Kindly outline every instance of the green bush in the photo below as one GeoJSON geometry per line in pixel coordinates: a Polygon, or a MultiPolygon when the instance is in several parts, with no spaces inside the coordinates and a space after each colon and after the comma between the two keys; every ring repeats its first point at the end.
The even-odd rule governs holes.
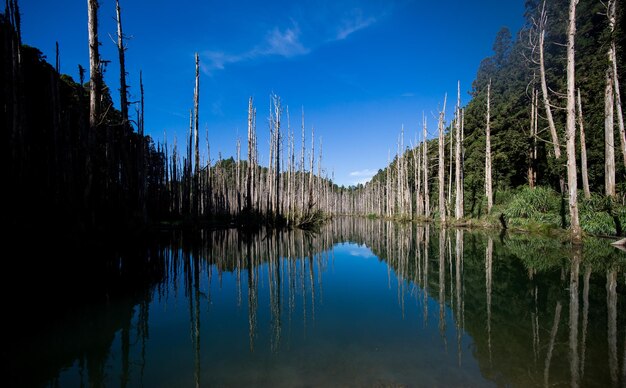
{"type": "Polygon", "coordinates": [[[510,219],[521,218],[533,219],[539,222],[550,221],[554,220],[553,214],[559,215],[560,209],[560,197],[553,189],[542,187],[538,187],[534,189],[526,187],[514,196],[504,211],[505,216],[510,219]]]}

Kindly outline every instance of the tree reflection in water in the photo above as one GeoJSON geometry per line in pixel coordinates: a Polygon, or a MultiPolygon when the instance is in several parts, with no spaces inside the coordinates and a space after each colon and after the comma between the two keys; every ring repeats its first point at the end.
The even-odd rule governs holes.
{"type": "MultiPolygon", "coordinates": [[[[413,326],[417,349],[398,347],[391,350],[407,357],[425,357],[413,352],[443,354],[450,376],[432,374],[429,379],[458,378],[457,383],[523,386],[582,385],[616,386],[626,383],[626,321],[618,308],[624,299],[624,254],[609,247],[606,241],[589,240],[583,248],[572,249],[553,239],[516,235],[496,236],[458,229],[438,229],[429,225],[404,224],[354,218],[337,218],[318,232],[263,230],[256,234],[231,230],[169,233],[149,250],[151,280],[138,290],[94,307],[81,307],[78,313],[64,316],[54,330],[48,331],[58,342],[39,336],[23,346],[46,364],[27,377],[16,375],[27,370],[24,358],[15,357],[16,374],[12,379],[37,385],[71,382],[127,386],[150,382],[203,385],[219,383],[215,370],[230,370],[235,366],[226,364],[229,343],[239,335],[240,323],[246,322],[248,357],[239,352],[241,376],[230,376],[230,382],[245,378],[265,386],[279,375],[286,381],[294,372],[285,365],[297,365],[302,379],[316,379],[321,374],[336,382],[359,366],[337,366],[337,371],[322,371],[306,365],[315,354],[330,356],[322,349],[336,349],[338,359],[364,357],[352,351],[350,335],[362,342],[382,334],[389,344],[395,342],[394,324],[386,324],[388,301],[366,291],[381,284],[367,283],[378,277],[337,277],[340,261],[347,259],[339,247],[367,247],[385,266],[386,289],[396,283],[397,307],[401,321],[413,326]],[[182,309],[186,310],[188,353],[180,345],[180,333],[167,331],[168,323],[182,309]],[[373,311],[370,320],[355,321],[351,335],[341,334],[346,311],[373,311]],[[153,375],[167,366],[168,370],[180,368],[182,376],[159,379],[153,375]],[[365,291],[357,300],[346,299],[350,289],[360,285],[365,291]],[[246,376],[265,364],[272,376],[246,376]],[[434,329],[442,341],[437,344],[427,339],[434,329]],[[479,370],[478,380],[468,380],[474,364],[479,370]],[[390,325],[388,333],[367,331],[390,325]],[[438,308],[439,314],[429,318],[429,308],[438,308]],[[339,300],[344,304],[337,310],[332,310],[339,300]],[[449,343],[456,348],[448,356],[449,343]],[[582,317],[578,305],[582,298],[582,317]]],[[[392,381],[410,382],[419,376],[407,369],[395,370],[392,381]]],[[[372,268],[374,261],[354,261],[372,268]]],[[[364,371],[364,380],[375,371],[364,371]]],[[[378,349],[387,344],[371,342],[378,349]]]]}

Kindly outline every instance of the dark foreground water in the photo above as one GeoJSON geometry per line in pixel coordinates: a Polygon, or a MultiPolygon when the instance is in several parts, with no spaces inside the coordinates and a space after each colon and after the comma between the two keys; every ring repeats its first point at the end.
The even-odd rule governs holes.
{"type": "Polygon", "coordinates": [[[341,218],[315,234],[299,231],[242,235],[235,230],[165,235],[157,245],[115,262],[109,269],[125,287],[106,286],[102,296],[64,307],[64,300],[57,300],[59,314],[42,317],[31,334],[18,337],[18,349],[11,349],[10,374],[15,385],[176,387],[183,386],[366,386],[387,387],[410,386],[621,386],[626,383],[625,288],[626,255],[609,246],[606,240],[590,241],[583,249],[573,250],[555,240],[516,235],[501,235],[341,218]]]}

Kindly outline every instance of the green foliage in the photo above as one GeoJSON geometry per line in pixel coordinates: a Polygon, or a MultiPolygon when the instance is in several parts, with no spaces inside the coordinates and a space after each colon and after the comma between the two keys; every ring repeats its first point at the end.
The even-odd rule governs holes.
{"type": "Polygon", "coordinates": [[[558,213],[560,204],[560,197],[555,191],[549,188],[539,187],[533,189],[525,187],[516,195],[512,199],[505,211],[505,215],[510,218],[529,218],[540,219],[544,215],[551,213],[558,213]]]}

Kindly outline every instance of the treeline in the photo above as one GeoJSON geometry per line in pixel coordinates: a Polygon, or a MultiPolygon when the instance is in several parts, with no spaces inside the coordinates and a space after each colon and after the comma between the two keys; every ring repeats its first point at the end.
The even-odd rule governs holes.
{"type": "Polygon", "coordinates": [[[626,214],[619,209],[625,200],[626,147],[621,98],[623,94],[624,35],[621,28],[625,19],[623,7],[615,1],[608,2],[555,0],[543,1],[526,1],[525,24],[514,38],[505,26],[498,32],[493,46],[494,54],[482,61],[470,92],[471,100],[462,108],[459,89],[454,117],[449,123],[445,117],[445,98],[437,125],[437,132],[433,133],[424,118],[423,128],[418,129],[421,140],[407,149],[400,138],[396,157],[365,186],[357,190],[361,205],[356,211],[361,214],[406,218],[433,218],[445,222],[481,217],[492,212],[502,194],[528,187],[544,186],[561,195],[565,204],[562,226],[571,228],[576,240],[581,236],[579,206],[590,208],[591,212],[606,211],[617,220],[613,232],[619,234],[626,214]]]}
{"type": "MultiPolygon", "coordinates": [[[[6,172],[3,186],[7,197],[5,209],[9,229],[19,233],[26,228],[30,230],[44,230],[49,233],[97,232],[114,225],[119,228],[132,225],[142,225],[149,219],[157,218],[161,207],[159,200],[163,187],[164,154],[156,148],[150,137],[144,136],[141,121],[138,132],[134,130],[129,120],[113,107],[109,89],[99,82],[100,93],[95,101],[90,101],[90,88],[84,81],[85,70],[81,66],[79,84],[67,76],[58,74],[58,56],[55,68],[48,64],[39,50],[22,44],[20,30],[20,14],[17,0],[10,0],[4,15],[0,15],[0,38],[2,54],[0,61],[0,74],[2,78],[2,93],[0,97],[0,121],[2,125],[2,154],[5,159],[6,172]],[[90,102],[101,108],[96,114],[90,114],[90,102]]],[[[97,62],[99,75],[105,71],[106,62],[97,62]]]]}
{"type": "Polygon", "coordinates": [[[22,44],[20,31],[21,17],[18,0],[9,0],[0,21],[2,92],[0,118],[2,125],[2,153],[7,159],[8,174],[6,179],[9,228],[18,234],[40,228],[68,235],[136,231],[160,222],[198,224],[216,221],[220,224],[258,225],[263,224],[311,226],[321,222],[327,214],[342,212],[349,200],[345,190],[331,183],[328,171],[322,169],[322,142],[316,154],[314,133],[311,129],[310,151],[306,149],[304,114],[302,110],[301,151],[296,159],[296,132],[290,128],[288,107],[284,113],[279,96],[273,96],[268,124],[271,137],[270,155],[267,167],[262,166],[257,149],[256,111],[251,98],[248,113],[248,161],[242,160],[240,140],[237,140],[237,158],[212,160],[208,134],[206,140],[206,160],[201,160],[201,143],[199,110],[200,86],[199,59],[196,54],[196,74],[193,106],[190,112],[189,134],[184,146],[155,143],[144,131],[144,86],[140,72],[138,101],[131,102],[125,63],[126,44],[119,1],[115,1],[117,28],[116,44],[120,69],[119,80],[119,110],[114,107],[110,89],[103,81],[109,60],[101,57],[98,30],[99,1],[88,0],[87,14],[89,33],[89,69],[79,66],[79,82],[60,74],[58,44],[53,68],[38,49],[22,44]]]}

